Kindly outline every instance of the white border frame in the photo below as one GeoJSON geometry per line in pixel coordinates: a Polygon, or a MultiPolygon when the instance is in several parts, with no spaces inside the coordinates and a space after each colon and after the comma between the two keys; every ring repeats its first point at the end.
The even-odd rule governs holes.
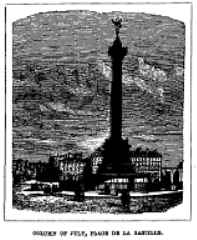
{"type": "Polygon", "coordinates": [[[6,70],[6,107],[6,160],[5,164],[6,168],[5,195],[5,220],[22,221],[29,221],[33,220],[40,221],[98,221],[162,221],[186,221],[191,220],[191,186],[191,161],[184,161],[184,179],[184,193],[183,204],[180,205],[181,207],[178,212],[169,211],[165,213],[152,213],[146,213],[138,215],[129,214],[130,215],[86,214],[64,214],[64,216],[57,214],[39,213],[27,211],[21,211],[12,209],[12,198],[11,194],[12,184],[12,173],[11,175],[12,164],[12,85],[12,22],[16,20],[38,12],[44,12],[58,10],[65,11],[67,10],[86,9],[94,11],[123,11],[128,12],[129,10],[128,6],[132,7],[131,12],[144,12],[159,15],[168,16],[183,21],[186,26],[186,45],[185,68],[184,108],[184,159],[191,158],[191,73],[192,71],[191,66],[192,48],[191,50],[192,26],[192,6],[189,2],[157,3],[150,2],[142,3],[131,3],[126,2],[120,3],[108,3],[107,2],[97,4],[77,3],[45,4],[25,4],[27,5],[21,4],[7,4],[6,39],[6,70]]]}

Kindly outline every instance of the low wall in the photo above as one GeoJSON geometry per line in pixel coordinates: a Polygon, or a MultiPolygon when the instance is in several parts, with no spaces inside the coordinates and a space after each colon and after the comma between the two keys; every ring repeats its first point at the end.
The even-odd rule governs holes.
{"type": "Polygon", "coordinates": [[[141,196],[132,196],[130,199],[130,208],[136,209],[136,212],[164,212],[168,209],[177,205],[181,203],[183,199],[183,192],[181,191],[177,192],[173,192],[166,194],[155,195],[141,196]]]}
{"type": "Polygon", "coordinates": [[[84,201],[78,202],[74,200],[74,196],[72,192],[68,194],[64,193],[54,194],[53,196],[44,194],[34,194],[26,195],[19,193],[14,196],[13,206],[18,209],[30,209],[34,211],[54,212],[58,213],[73,212],[71,213],[77,212],[86,213],[84,212],[107,213],[111,213],[115,214],[122,213],[134,214],[146,212],[164,212],[173,207],[181,203],[183,198],[183,191],[175,191],[173,192],[167,192],[169,193],[162,192],[142,194],[142,193],[135,194],[130,196],[129,203],[127,206],[124,206],[122,202],[121,195],[117,196],[103,195],[97,195],[92,193],[86,194],[84,201]],[[55,198],[51,203],[51,198],[55,198]]]}

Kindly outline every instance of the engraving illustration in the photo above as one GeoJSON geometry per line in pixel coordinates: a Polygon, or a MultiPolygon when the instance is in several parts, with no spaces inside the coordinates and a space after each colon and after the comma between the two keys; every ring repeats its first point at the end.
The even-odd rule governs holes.
{"type": "Polygon", "coordinates": [[[184,84],[185,27],[183,22],[166,16],[127,12],[100,12],[85,10],[71,10],[67,11],[41,12],[18,20],[13,23],[13,66],[13,94],[12,98],[13,112],[12,144],[13,148],[12,177],[13,194],[12,205],[14,209],[56,213],[85,213],[136,214],[147,212],[160,212],[161,214],[182,203],[183,193],[183,130],[184,84]]]}

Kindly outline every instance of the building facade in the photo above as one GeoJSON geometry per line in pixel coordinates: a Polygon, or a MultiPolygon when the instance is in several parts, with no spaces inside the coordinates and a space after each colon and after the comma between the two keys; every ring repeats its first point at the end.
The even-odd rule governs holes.
{"type": "Polygon", "coordinates": [[[58,155],[54,156],[54,160],[59,172],[59,181],[66,181],[70,180],[74,181],[78,181],[83,174],[86,163],[84,160],[81,152],[77,153],[68,152],[68,153],[62,155],[58,155]]]}
{"type": "MultiPolygon", "coordinates": [[[[155,150],[148,150],[150,149],[143,150],[140,148],[130,151],[130,169],[132,169],[130,175],[126,174],[123,176],[111,176],[111,178],[107,180],[96,189],[106,189],[111,188],[112,192],[115,192],[114,188],[118,190],[124,189],[128,189],[136,191],[146,191],[158,189],[158,186],[162,179],[162,155],[155,150]]],[[[98,174],[99,168],[102,164],[103,159],[102,152],[98,151],[99,152],[95,151],[91,156],[91,160],[92,174],[94,175],[98,174]]]]}
{"type": "Polygon", "coordinates": [[[137,150],[131,151],[131,155],[130,160],[136,174],[140,174],[149,175],[152,182],[156,180],[161,181],[162,167],[162,155],[155,150],[152,151],[147,149],[148,150],[143,150],[140,148],[135,149],[137,150]]]}

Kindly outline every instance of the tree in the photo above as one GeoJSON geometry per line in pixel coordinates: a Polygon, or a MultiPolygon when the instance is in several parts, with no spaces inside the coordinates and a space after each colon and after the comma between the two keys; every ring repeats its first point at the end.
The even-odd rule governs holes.
{"type": "Polygon", "coordinates": [[[179,185],[179,172],[177,168],[176,171],[174,173],[173,178],[173,182],[176,187],[180,186],[179,185]]]}

